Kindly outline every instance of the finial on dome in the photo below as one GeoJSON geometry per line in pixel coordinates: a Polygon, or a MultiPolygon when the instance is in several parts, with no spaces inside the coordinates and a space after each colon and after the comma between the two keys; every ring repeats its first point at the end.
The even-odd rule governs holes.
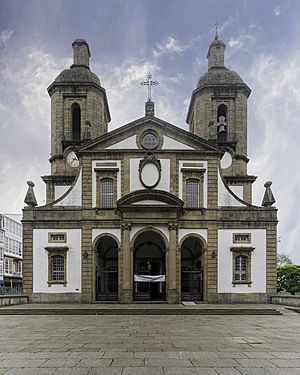
{"type": "Polygon", "coordinates": [[[219,39],[217,26],[219,25],[216,22],[216,32],[215,37],[211,44],[210,44],[207,56],[208,60],[208,69],[215,68],[224,68],[224,61],[225,43],[221,40],[219,39]]]}
{"type": "Polygon", "coordinates": [[[216,33],[215,31],[215,40],[218,40],[219,36],[218,35],[218,27],[219,25],[217,21],[215,24],[216,33]]]}
{"type": "Polygon", "coordinates": [[[73,51],[73,65],[70,67],[79,66],[85,67],[89,69],[89,59],[91,56],[88,43],[83,39],[77,39],[72,43],[73,51]]]}

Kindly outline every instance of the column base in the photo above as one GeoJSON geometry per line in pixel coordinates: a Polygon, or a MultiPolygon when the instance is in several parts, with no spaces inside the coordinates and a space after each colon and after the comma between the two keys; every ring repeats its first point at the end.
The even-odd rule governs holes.
{"type": "Polygon", "coordinates": [[[176,304],[180,303],[180,299],[179,292],[177,289],[169,289],[167,292],[167,303],[170,304],[176,304]]]}
{"type": "Polygon", "coordinates": [[[120,303],[124,303],[125,304],[134,302],[133,301],[132,290],[130,289],[123,289],[121,290],[120,291],[119,297],[120,299],[120,303]]]}

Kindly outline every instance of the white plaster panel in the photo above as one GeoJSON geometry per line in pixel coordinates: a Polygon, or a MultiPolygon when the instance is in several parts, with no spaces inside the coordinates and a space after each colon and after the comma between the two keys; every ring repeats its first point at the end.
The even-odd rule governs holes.
{"type": "MultiPolygon", "coordinates": [[[[139,164],[142,159],[130,159],[130,192],[133,191],[137,190],[146,189],[145,188],[142,184],[139,177],[139,164]]],[[[170,160],[168,159],[160,159],[161,167],[162,168],[161,173],[161,177],[160,181],[156,187],[154,188],[161,190],[170,192],[170,160]]]]}
{"type": "Polygon", "coordinates": [[[246,205],[244,204],[243,204],[236,199],[225,187],[220,175],[220,171],[218,171],[218,206],[230,206],[234,207],[239,206],[237,207],[244,206],[246,205]]]}
{"type": "Polygon", "coordinates": [[[232,157],[230,153],[229,152],[225,152],[221,160],[221,168],[224,169],[229,168],[232,163],[232,157]]]}
{"type": "Polygon", "coordinates": [[[191,149],[195,149],[183,143],[171,138],[167,136],[164,136],[163,146],[162,149],[180,150],[191,149]]]}
{"type": "Polygon", "coordinates": [[[243,199],[243,186],[231,185],[233,186],[229,185],[230,190],[232,190],[234,194],[240,198],[241,199],[243,199]]]}
{"type": "Polygon", "coordinates": [[[193,169],[197,169],[202,168],[206,170],[204,174],[204,180],[203,185],[204,189],[203,196],[203,206],[207,208],[207,161],[199,160],[193,160],[195,161],[189,160],[180,160],[179,163],[179,174],[178,172],[179,178],[179,198],[184,201],[183,192],[183,176],[181,170],[182,166],[183,168],[183,162],[186,166],[186,164],[195,164],[195,163],[204,165],[202,166],[204,167],[194,166],[189,167],[187,168],[193,169]]]}
{"type": "Polygon", "coordinates": [[[138,149],[136,142],[136,135],[133,136],[128,138],[112,145],[107,147],[107,149],[138,149]]]}
{"type": "Polygon", "coordinates": [[[230,230],[225,229],[218,231],[218,293],[266,293],[266,230],[260,229],[249,230],[247,229],[243,230],[239,229],[230,230]],[[252,283],[250,287],[246,284],[233,286],[232,281],[233,273],[232,254],[231,247],[243,247],[241,246],[248,247],[250,246],[255,248],[251,253],[251,279],[252,283]],[[241,244],[233,243],[233,233],[251,233],[251,244],[241,244]]]}
{"type": "Polygon", "coordinates": [[[82,170],[81,170],[76,182],[72,189],[70,191],[68,195],[67,195],[54,205],[55,206],[81,206],[82,204],[82,170]]]}
{"type": "Polygon", "coordinates": [[[55,186],[55,200],[56,200],[62,196],[64,194],[65,194],[70,187],[70,185],[65,185],[63,186],[55,186]]]}
{"type": "Polygon", "coordinates": [[[185,236],[190,235],[192,236],[194,234],[199,235],[204,238],[204,239],[207,243],[207,231],[206,229],[186,228],[180,228],[178,231],[178,241],[180,242],[185,236]]]}
{"type": "Polygon", "coordinates": [[[33,293],[81,293],[81,229],[75,229],[49,228],[47,229],[33,229],[33,293]],[[48,246],[65,246],[69,247],[67,254],[67,285],[54,285],[48,286],[48,251],[44,248],[48,246]],[[48,243],[48,232],[63,233],[67,233],[67,243],[48,243]]]}
{"type": "Polygon", "coordinates": [[[119,228],[95,228],[97,229],[92,229],[92,241],[93,241],[100,235],[106,234],[110,234],[114,236],[121,242],[121,229],[119,228]]]}
{"type": "Polygon", "coordinates": [[[166,205],[168,204],[160,201],[152,200],[142,200],[137,202],[131,203],[134,205],[166,205]]]}
{"type": "MultiPolygon", "coordinates": [[[[117,199],[121,199],[121,161],[119,160],[95,160],[93,161],[92,162],[92,207],[96,207],[96,193],[97,189],[96,182],[96,173],[93,169],[97,167],[96,163],[116,163],[116,168],[120,169],[119,170],[117,174],[117,199]]],[[[110,168],[112,167],[110,166],[101,166],[101,169],[110,168]]]]}
{"type": "Polygon", "coordinates": [[[150,226],[140,225],[132,225],[130,233],[130,241],[132,241],[132,239],[136,233],[143,229],[147,229],[147,227],[150,231],[152,227],[153,228],[156,229],[163,233],[168,240],[169,242],[169,238],[170,232],[168,228],[168,225],[159,225],[151,226],[151,228],[148,227],[150,226]]]}

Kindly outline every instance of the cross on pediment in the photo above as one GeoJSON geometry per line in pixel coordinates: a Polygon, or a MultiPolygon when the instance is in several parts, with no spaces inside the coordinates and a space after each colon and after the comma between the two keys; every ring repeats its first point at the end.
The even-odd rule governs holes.
{"type": "Polygon", "coordinates": [[[149,73],[147,77],[147,80],[141,82],[140,84],[143,86],[147,86],[148,88],[148,101],[151,101],[151,88],[152,86],[156,86],[160,83],[154,80],[152,80],[152,75],[149,73]]]}

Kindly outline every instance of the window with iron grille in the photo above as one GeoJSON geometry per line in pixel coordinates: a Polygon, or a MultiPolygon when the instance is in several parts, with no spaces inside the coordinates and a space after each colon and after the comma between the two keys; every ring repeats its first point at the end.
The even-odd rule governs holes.
{"type": "Polygon", "coordinates": [[[63,281],[65,278],[65,263],[64,256],[60,255],[55,255],[51,257],[51,261],[52,277],[52,281],[63,281]]]}
{"type": "Polygon", "coordinates": [[[101,180],[100,181],[100,206],[105,208],[108,207],[113,207],[114,203],[114,184],[113,179],[109,178],[105,178],[101,180]]]}
{"type": "Polygon", "coordinates": [[[199,206],[199,180],[195,179],[189,179],[187,180],[186,181],[186,206],[189,207],[194,208],[198,208],[199,206]]]}
{"type": "Polygon", "coordinates": [[[247,279],[247,266],[248,260],[247,256],[241,255],[235,257],[235,278],[234,276],[235,281],[246,281],[247,279]]]}

